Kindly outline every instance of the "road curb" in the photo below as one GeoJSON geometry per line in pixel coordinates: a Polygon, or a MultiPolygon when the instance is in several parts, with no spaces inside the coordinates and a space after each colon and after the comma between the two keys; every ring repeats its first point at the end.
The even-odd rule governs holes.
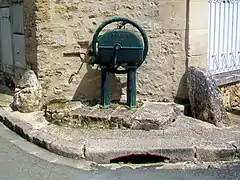
{"type": "Polygon", "coordinates": [[[28,154],[30,158],[32,155],[33,157],[38,158],[51,164],[72,168],[80,170],[89,171],[94,170],[101,167],[101,165],[99,165],[93,162],[82,160],[77,160],[66,158],[50,152],[47,150],[41,148],[32,143],[27,141],[23,138],[16,134],[7,127],[5,126],[1,123],[0,126],[0,138],[2,138],[10,144],[11,144],[20,150],[28,154]]]}
{"type": "MultiPolygon", "coordinates": [[[[66,139],[58,137],[63,128],[55,125],[51,125],[48,128],[44,127],[40,128],[36,128],[36,124],[34,125],[19,118],[13,113],[6,110],[0,110],[0,121],[6,126],[10,129],[29,141],[39,146],[59,155],[69,158],[78,159],[84,159],[88,161],[93,161],[99,163],[109,163],[110,159],[121,156],[126,155],[137,153],[148,153],[162,155],[170,158],[170,162],[199,161],[207,162],[214,161],[231,161],[237,159],[237,150],[234,146],[223,144],[216,146],[206,146],[202,144],[191,145],[187,143],[183,145],[178,145],[171,147],[166,147],[156,146],[150,143],[150,145],[143,147],[139,146],[149,143],[149,139],[144,139],[137,146],[133,146],[136,140],[130,137],[127,137],[128,142],[124,142],[124,140],[118,140],[110,139],[102,138],[95,139],[82,136],[82,138],[77,141],[77,144],[70,141],[66,139]],[[118,145],[114,146],[119,148],[111,148],[113,141],[118,145]]],[[[147,133],[153,133],[152,131],[147,133]]]]}

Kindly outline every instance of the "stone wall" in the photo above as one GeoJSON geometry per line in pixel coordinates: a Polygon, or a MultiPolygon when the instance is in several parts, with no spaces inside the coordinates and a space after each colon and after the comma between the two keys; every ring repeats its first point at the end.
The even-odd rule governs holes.
{"type": "Polygon", "coordinates": [[[209,4],[208,1],[203,0],[190,0],[189,5],[189,16],[188,20],[189,24],[188,47],[188,66],[193,66],[197,67],[208,68],[208,17],[209,4]]]}
{"type": "MultiPolygon", "coordinates": [[[[187,68],[191,66],[204,68],[208,68],[208,59],[207,55],[208,49],[208,9],[209,9],[208,5],[208,1],[198,0],[186,0],[186,10],[185,14],[186,18],[185,35],[185,43],[184,48],[186,56],[186,64],[185,68],[187,68]]],[[[180,100],[179,102],[181,103],[188,104],[188,91],[186,85],[186,75],[181,73],[183,72],[181,71],[177,71],[180,73],[175,75],[178,77],[182,77],[180,83],[179,87],[175,86],[175,88],[178,88],[177,95],[178,96],[174,99],[180,100]]],[[[183,68],[182,66],[179,67],[183,68]]]]}
{"type": "MultiPolygon", "coordinates": [[[[77,42],[87,40],[91,40],[93,34],[96,29],[103,21],[115,16],[122,16],[131,18],[141,25],[146,31],[149,38],[149,42],[150,50],[146,62],[139,68],[137,78],[137,98],[156,101],[173,101],[177,95],[177,99],[187,99],[187,94],[186,83],[184,73],[189,63],[200,59],[204,64],[206,60],[204,50],[205,46],[198,46],[197,42],[202,42],[204,31],[191,31],[190,27],[202,29],[201,24],[192,24],[188,22],[192,18],[198,21],[206,21],[195,14],[201,11],[195,10],[201,1],[191,0],[195,3],[189,3],[189,0],[180,0],[176,1],[166,0],[161,1],[157,0],[124,0],[120,1],[110,0],[104,0],[100,1],[92,0],[28,0],[25,7],[34,7],[26,12],[31,14],[26,15],[27,57],[29,63],[37,73],[40,81],[44,90],[44,96],[45,100],[49,100],[58,98],[69,99],[86,99],[99,98],[100,94],[100,72],[85,63],[80,70],[78,75],[74,76],[72,82],[68,82],[71,74],[77,71],[81,63],[80,58],[76,57],[64,57],[63,53],[81,49],[77,42]],[[201,52],[191,47],[201,47],[201,52]],[[195,9],[189,13],[189,8],[195,9]],[[199,34],[199,39],[194,36],[199,34]]],[[[116,76],[112,75],[112,97],[115,99],[121,99],[125,97],[126,92],[126,76],[116,76]]]]}
{"type": "Polygon", "coordinates": [[[28,68],[34,70],[37,74],[37,50],[36,31],[36,13],[35,15],[36,7],[35,0],[25,0],[24,3],[24,23],[25,27],[24,31],[25,35],[25,47],[26,55],[25,55],[28,68]]]}
{"type": "Polygon", "coordinates": [[[239,110],[240,106],[240,83],[236,83],[234,84],[230,84],[220,87],[223,101],[225,108],[229,109],[230,110],[234,108],[238,108],[239,110]]]}

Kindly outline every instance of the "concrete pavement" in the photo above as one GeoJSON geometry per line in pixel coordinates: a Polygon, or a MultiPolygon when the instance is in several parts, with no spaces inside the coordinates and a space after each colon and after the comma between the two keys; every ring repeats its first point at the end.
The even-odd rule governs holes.
{"type": "Polygon", "coordinates": [[[165,130],[139,131],[141,130],[117,130],[97,129],[93,130],[89,129],[73,129],[50,124],[45,119],[42,112],[24,114],[17,112],[11,112],[8,107],[2,107],[0,110],[0,121],[8,127],[29,141],[57,154],[75,159],[84,159],[101,163],[109,163],[111,159],[121,156],[139,153],[150,153],[164,156],[169,158],[170,162],[193,161],[230,161],[239,159],[239,142],[240,132],[238,126],[229,128],[220,129],[206,123],[190,118],[181,116],[172,126],[165,130]]]}
{"type": "Polygon", "coordinates": [[[142,180],[148,179],[153,180],[157,179],[162,180],[171,180],[175,179],[190,180],[194,179],[199,180],[207,179],[210,180],[224,180],[228,179],[235,180],[240,180],[240,165],[238,162],[227,164],[218,164],[214,163],[198,164],[185,163],[177,164],[169,164],[163,165],[163,164],[131,167],[126,165],[107,165],[103,166],[94,164],[83,160],[75,160],[61,157],[38,147],[28,142],[11,131],[0,123],[0,179],[3,180],[86,180],[125,180],[123,179],[133,180],[137,179],[142,180]]]}
{"type": "Polygon", "coordinates": [[[83,159],[100,163],[109,163],[111,159],[132,154],[144,154],[148,153],[161,156],[167,157],[170,162],[197,161],[209,162],[216,161],[233,161],[239,159],[240,139],[240,126],[238,125],[226,128],[217,128],[210,124],[191,118],[182,115],[178,115],[174,122],[167,129],[161,130],[154,130],[146,131],[142,130],[100,129],[74,128],[63,127],[49,123],[44,117],[44,112],[25,113],[13,112],[9,107],[12,97],[1,93],[0,100],[0,122],[20,135],[29,141],[35,144],[59,155],[75,159],[83,159]]]}

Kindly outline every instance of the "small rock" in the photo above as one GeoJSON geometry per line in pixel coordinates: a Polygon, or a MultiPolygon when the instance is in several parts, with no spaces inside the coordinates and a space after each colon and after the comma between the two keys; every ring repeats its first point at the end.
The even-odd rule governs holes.
{"type": "Polygon", "coordinates": [[[222,100],[220,94],[220,90],[216,84],[216,83],[212,76],[207,70],[201,68],[191,67],[188,69],[187,76],[187,82],[189,93],[189,98],[193,117],[204,121],[213,124],[218,127],[222,127],[231,125],[230,120],[224,108],[222,100]]]}
{"type": "Polygon", "coordinates": [[[95,14],[91,15],[89,15],[89,19],[94,18],[96,18],[98,16],[95,14]]]}
{"type": "Polygon", "coordinates": [[[61,94],[62,93],[62,89],[58,87],[55,87],[54,90],[54,94],[61,94]]]}
{"type": "Polygon", "coordinates": [[[153,130],[153,129],[157,130],[161,129],[162,130],[166,129],[171,126],[171,124],[175,122],[181,114],[179,109],[174,105],[173,104],[159,103],[145,103],[142,107],[138,109],[136,113],[133,114],[129,120],[125,120],[127,124],[130,124],[131,128],[131,129],[138,130],[153,130]]]}
{"type": "Polygon", "coordinates": [[[135,8],[134,7],[130,5],[126,5],[126,8],[131,10],[135,8]]]}
{"type": "Polygon", "coordinates": [[[42,106],[42,89],[41,85],[38,80],[35,74],[32,70],[27,70],[22,77],[18,83],[16,87],[13,99],[13,101],[10,105],[11,108],[15,111],[24,112],[22,113],[27,113],[41,110],[42,106]]]}

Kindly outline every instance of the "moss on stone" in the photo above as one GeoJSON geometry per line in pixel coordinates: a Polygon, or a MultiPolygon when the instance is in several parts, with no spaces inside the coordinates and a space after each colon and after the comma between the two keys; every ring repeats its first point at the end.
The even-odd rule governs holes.
{"type": "MultiPolygon", "coordinates": [[[[71,101],[69,101],[62,99],[53,100],[48,103],[46,107],[45,116],[47,120],[51,123],[61,126],[75,128],[93,129],[98,128],[103,129],[130,128],[124,124],[121,119],[116,119],[112,120],[109,116],[113,113],[119,109],[122,109],[128,111],[123,103],[116,102],[112,102],[110,106],[106,107],[101,107],[96,101],[92,101],[88,102],[81,106],[76,109],[75,107],[75,103],[71,101]]],[[[136,109],[142,106],[142,103],[138,103],[136,109]]],[[[136,111],[131,111],[130,114],[136,111]]]]}
{"type": "Polygon", "coordinates": [[[68,103],[54,103],[47,106],[49,107],[47,108],[52,109],[56,109],[57,110],[66,108],[66,107],[68,103]]]}

